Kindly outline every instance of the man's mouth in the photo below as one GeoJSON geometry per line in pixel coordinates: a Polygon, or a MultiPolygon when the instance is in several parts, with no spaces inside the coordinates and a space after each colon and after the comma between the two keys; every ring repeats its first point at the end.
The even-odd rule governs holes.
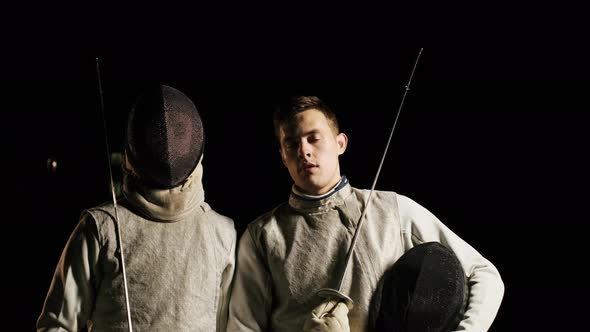
{"type": "Polygon", "coordinates": [[[301,166],[300,165],[300,170],[303,171],[308,171],[318,166],[319,165],[317,165],[313,163],[306,163],[301,166]]]}

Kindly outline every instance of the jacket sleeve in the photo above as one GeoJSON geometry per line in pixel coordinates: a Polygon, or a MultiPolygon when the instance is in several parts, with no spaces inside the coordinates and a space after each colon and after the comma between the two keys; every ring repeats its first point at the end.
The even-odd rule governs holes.
{"type": "Polygon", "coordinates": [[[59,261],[42,310],[37,322],[37,331],[78,331],[85,325],[93,310],[95,293],[93,285],[93,278],[95,278],[95,267],[97,263],[99,254],[99,246],[98,233],[94,221],[90,215],[85,213],[71,235],[63,251],[59,261]]]}
{"type": "Polygon", "coordinates": [[[271,277],[266,267],[261,258],[261,253],[256,246],[251,234],[248,228],[241,237],[238,249],[237,268],[233,283],[230,302],[228,327],[226,331],[265,331],[269,329],[268,324],[270,317],[272,298],[272,284],[271,277]]]}
{"type": "Polygon", "coordinates": [[[220,295],[218,304],[217,325],[217,331],[226,331],[228,316],[229,304],[232,281],[235,269],[235,248],[236,244],[235,237],[235,232],[234,234],[234,241],[232,241],[231,245],[227,259],[227,264],[222,273],[221,278],[220,291],[220,295]]]}
{"type": "Polygon", "coordinates": [[[408,197],[397,195],[405,251],[420,243],[434,241],[441,243],[451,249],[459,260],[467,276],[469,291],[468,304],[462,320],[457,328],[458,331],[487,331],[492,324],[499,309],[504,293],[504,285],[499,273],[494,265],[448,228],[429,211],[408,197]]]}

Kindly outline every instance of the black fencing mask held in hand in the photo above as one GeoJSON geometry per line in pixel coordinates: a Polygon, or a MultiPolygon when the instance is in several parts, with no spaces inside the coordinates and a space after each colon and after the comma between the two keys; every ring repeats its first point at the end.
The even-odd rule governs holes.
{"type": "Polygon", "coordinates": [[[375,331],[414,332],[447,332],[455,330],[464,313],[467,301],[468,293],[467,279],[463,269],[454,252],[437,242],[427,242],[416,246],[409,250],[384,274],[381,298],[381,303],[376,322],[375,331]]]}

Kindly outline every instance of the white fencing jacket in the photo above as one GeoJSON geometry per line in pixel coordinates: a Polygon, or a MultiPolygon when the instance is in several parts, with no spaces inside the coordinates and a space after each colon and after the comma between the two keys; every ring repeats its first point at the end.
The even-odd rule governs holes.
{"type": "MultiPolygon", "coordinates": [[[[121,230],[132,320],[134,331],[225,331],[227,319],[230,286],[235,264],[235,242],[236,234],[232,220],[213,211],[204,200],[204,193],[201,182],[202,168],[201,164],[183,185],[167,190],[156,190],[147,188],[135,182],[126,173],[125,188],[125,199],[120,201],[118,207],[118,218],[121,230]]],[[[108,203],[83,212],[79,223],[66,245],[56,270],[41,314],[37,323],[38,331],[78,331],[88,323],[91,331],[127,331],[127,321],[121,264],[112,203],[108,203]]]]}
{"type": "MultiPolygon", "coordinates": [[[[288,204],[283,204],[252,222],[241,238],[238,250],[237,268],[231,297],[228,331],[300,331],[311,310],[323,301],[315,294],[320,288],[337,288],[338,276],[343,267],[344,259],[369,191],[356,189],[347,184],[333,195],[319,200],[308,200],[292,192],[288,204]]],[[[401,255],[414,246],[424,242],[437,241],[454,251],[467,275],[469,288],[468,306],[457,330],[482,332],[490,328],[503,298],[504,286],[497,269],[491,263],[439,221],[433,214],[409,198],[392,192],[375,191],[373,195],[351,264],[344,279],[342,291],[355,301],[354,308],[348,313],[351,331],[370,331],[369,312],[373,295],[385,271],[392,266],[401,255]]]]}

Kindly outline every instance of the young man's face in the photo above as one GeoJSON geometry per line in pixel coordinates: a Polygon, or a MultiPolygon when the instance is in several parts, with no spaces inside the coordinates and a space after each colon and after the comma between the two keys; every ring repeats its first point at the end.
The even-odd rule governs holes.
{"type": "Polygon", "coordinates": [[[288,169],[291,177],[299,189],[308,195],[322,195],[331,189],[337,184],[341,177],[340,173],[338,156],[345,151],[347,144],[347,137],[343,133],[335,134],[328,120],[323,113],[315,109],[310,109],[296,115],[292,124],[280,126],[279,137],[282,161],[288,169]]]}

